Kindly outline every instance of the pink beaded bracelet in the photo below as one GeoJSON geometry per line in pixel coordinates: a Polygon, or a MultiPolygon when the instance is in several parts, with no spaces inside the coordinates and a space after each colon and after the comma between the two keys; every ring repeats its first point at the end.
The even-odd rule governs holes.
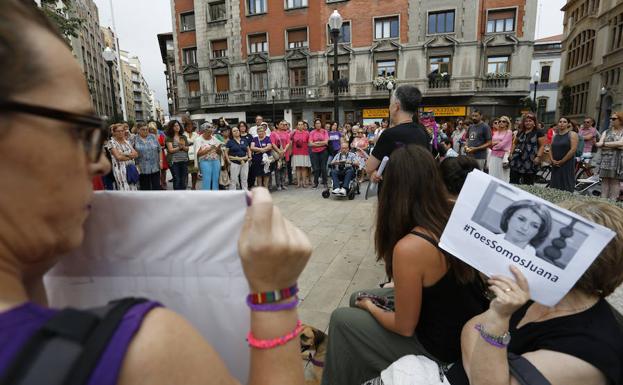
{"type": "Polygon", "coordinates": [[[267,340],[261,340],[257,339],[253,336],[251,330],[247,336],[247,341],[250,347],[258,349],[271,349],[280,346],[284,345],[290,341],[294,339],[301,333],[303,328],[302,322],[298,319],[296,328],[291,332],[284,336],[273,339],[267,340]]]}

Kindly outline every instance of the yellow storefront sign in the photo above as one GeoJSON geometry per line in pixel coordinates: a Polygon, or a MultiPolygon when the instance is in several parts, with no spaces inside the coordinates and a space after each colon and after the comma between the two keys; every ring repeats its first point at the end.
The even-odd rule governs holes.
{"type": "Polygon", "coordinates": [[[467,110],[466,106],[444,106],[440,107],[423,107],[422,110],[424,112],[433,112],[435,117],[449,117],[462,116],[466,116],[467,110]]]}
{"type": "Polygon", "coordinates": [[[389,116],[389,112],[387,108],[377,108],[375,109],[363,109],[362,114],[364,119],[382,118],[386,118],[389,116]]]}

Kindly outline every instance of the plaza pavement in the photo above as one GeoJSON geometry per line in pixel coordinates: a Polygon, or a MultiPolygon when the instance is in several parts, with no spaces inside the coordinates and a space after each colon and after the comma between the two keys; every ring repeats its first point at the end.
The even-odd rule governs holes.
{"type": "MultiPolygon", "coordinates": [[[[278,191],[273,193],[273,199],[284,215],[307,234],[313,244],[313,252],[310,260],[299,280],[300,294],[302,301],[299,311],[302,321],[322,330],[326,330],[331,312],[338,307],[347,306],[351,293],[368,288],[375,288],[385,279],[384,264],[376,262],[373,237],[374,215],[376,199],[364,200],[363,194],[358,196],[352,201],[344,199],[322,199],[320,189],[297,189],[291,188],[287,191],[278,191]]],[[[623,286],[608,299],[623,313],[623,286]]]]}

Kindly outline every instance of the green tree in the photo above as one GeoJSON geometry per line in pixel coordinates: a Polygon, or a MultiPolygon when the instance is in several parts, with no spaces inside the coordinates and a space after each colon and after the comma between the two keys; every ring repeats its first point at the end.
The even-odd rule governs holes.
{"type": "Polygon", "coordinates": [[[71,42],[71,37],[75,38],[79,37],[80,30],[84,20],[76,15],[75,8],[71,0],[41,0],[42,9],[47,18],[57,27],[59,31],[65,38],[69,45],[71,42]]]}

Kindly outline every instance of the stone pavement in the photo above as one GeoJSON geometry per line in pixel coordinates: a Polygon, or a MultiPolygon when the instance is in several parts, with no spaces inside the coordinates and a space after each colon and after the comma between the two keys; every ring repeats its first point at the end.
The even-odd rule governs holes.
{"type": "MultiPolygon", "coordinates": [[[[300,293],[302,301],[299,311],[303,322],[322,330],[326,330],[331,312],[338,307],[347,306],[351,293],[368,288],[375,288],[385,279],[384,264],[376,262],[374,248],[373,233],[376,203],[376,199],[365,201],[363,195],[358,195],[353,201],[332,198],[324,200],[321,196],[321,189],[297,189],[291,188],[287,191],[273,193],[274,201],[286,217],[302,229],[309,237],[314,248],[311,258],[299,281],[300,293]]],[[[623,313],[623,286],[608,299],[623,313]]]]}
{"type": "Polygon", "coordinates": [[[299,311],[303,322],[322,330],[327,328],[331,312],[338,307],[347,306],[351,293],[362,289],[378,287],[385,277],[383,264],[375,261],[373,237],[374,214],[376,199],[365,201],[363,193],[351,201],[344,198],[323,199],[321,195],[322,189],[294,189],[292,185],[288,191],[272,193],[276,204],[287,218],[301,228],[309,237],[314,248],[310,261],[299,280],[300,294],[302,301],[299,311]]]}

